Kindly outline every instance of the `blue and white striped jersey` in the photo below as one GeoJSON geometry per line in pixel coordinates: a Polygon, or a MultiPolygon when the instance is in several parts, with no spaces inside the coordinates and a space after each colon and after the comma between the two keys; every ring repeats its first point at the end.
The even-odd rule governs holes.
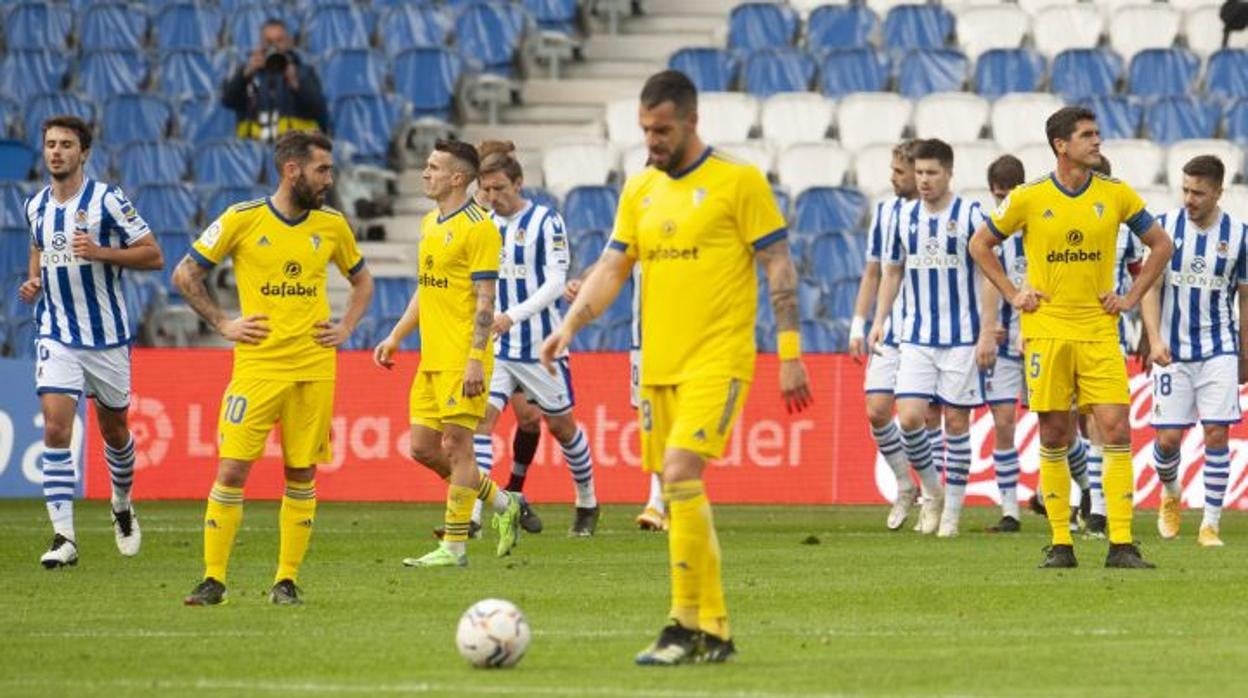
{"type": "MultiPolygon", "coordinates": [[[[997,255],[1013,285],[1020,288],[1026,283],[1027,261],[1025,257],[1023,242],[1024,235],[1013,235],[1003,241],[997,248],[997,255]]],[[[999,307],[998,323],[1006,330],[1006,342],[998,348],[998,356],[1022,361],[1021,340],[1021,325],[1019,319],[1019,312],[1012,305],[1009,299],[1002,297],[999,307]]]]}
{"type": "MultiPolygon", "coordinates": [[[[1115,275],[1115,295],[1124,296],[1131,290],[1133,280],[1128,267],[1143,261],[1145,246],[1128,226],[1122,225],[1119,230],[1116,246],[1115,275]]],[[[1120,345],[1125,355],[1131,353],[1134,349],[1127,335],[1127,322],[1125,316],[1120,315],[1118,325],[1120,345]]]]}
{"type": "Polygon", "coordinates": [[[559,214],[546,206],[529,202],[522,210],[509,218],[493,213],[493,218],[503,236],[495,310],[507,314],[514,323],[510,331],[498,338],[495,347],[495,356],[500,359],[523,362],[538,362],[541,343],[560,326],[561,316],[555,304],[563,295],[571,257],[568,240],[563,221],[559,214]]]}
{"type": "Polygon", "coordinates": [[[1159,222],[1174,242],[1174,253],[1164,277],[1160,331],[1167,340],[1173,359],[1180,361],[1197,361],[1223,354],[1234,354],[1239,351],[1236,312],[1236,294],[1241,284],[1248,284],[1248,235],[1243,222],[1224,211],[1209,230],[1201,230],[1189,219],[1185,210],[1180,208],[1160,216],[1159,222]]]}
{"type": "MultiPolygon", "coordinates": [[[[877,202],[873,211],[873,216],[869,230],[865,258],[867,263],[875,262],[879,264],[886,255],[886,249],[898,221],[901,209],[908,201],[898,196],[890,196],[877,202]]],[[[898,346],[898,339],[895,330],[902,323],[901,295],[895,301],[887,322],[882,341],[889,346],[898,346]]]]}
{"type": "Polygon", "coordinates": [[[899,336],[900,342],[943,347],[973,345],[977,339],[980,323],[978,283],[979,275],[968,252],[968,242],[976,228],[985,221],[980,205],[955,195],[948,207],[934,214],[927,212],[921,200],[909,202],[903,207],[887,255],[887,264],[905,266],[900,295],[903,307],[903,322],[899,336]]]}
{"type": "Polygon", "coordinates": [[[124,291],[123,268],[115,265],[76,258],[71,247],[74,234],[88,234],[102,247],[126,247],[151,233],[149,227],[118,187],[86,178],[81,190],[67,201],[59,204],[52,195],[51,187],[45,187],[26,201],[25,211],[33,245],[40,251],[42,294],[36,309],[37,335],[74,348],[100,349],[126,345],[131,341],[124,291]]]}

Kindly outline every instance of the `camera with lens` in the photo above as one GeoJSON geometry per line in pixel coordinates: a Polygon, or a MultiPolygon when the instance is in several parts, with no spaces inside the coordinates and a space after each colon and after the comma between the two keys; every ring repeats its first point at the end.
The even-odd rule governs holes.
{"type": "Polygon", "coordinates": [[[270,47],[267,51],[265,57],[265,70],[275,72],[284,72],[290,63],[290,57],[286,52],[276,47],[270,47]]]}

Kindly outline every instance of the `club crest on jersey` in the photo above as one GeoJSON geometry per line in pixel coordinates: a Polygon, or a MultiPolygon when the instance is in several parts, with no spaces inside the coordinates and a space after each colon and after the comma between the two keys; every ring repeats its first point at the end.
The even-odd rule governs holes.
{"type": "Polygon", "coordinates": [[[1051,219],[1055,216],[1051,209],[1046,209],[1042,215],[1042,219],[1051,219]]]}
{"type": "Polygon", "coordinates": [[[522,245],[524,244],[527,236],[527,232],[522,226],[516,230],[515,237],[515,244],[522,245]]]}
{"type": "Polygon", "coordinates": [[[314,251],[318,251],[322,241],[322,238],[318,234],[314,234],[310,236],[310,241],[314,251]]]}
{"type": "Polygon", "coordinates": [[[1220,240],[1217,245],[1216,249],[1218,256],[1227,256],[1229,252],[1229,242],[1222,240],[1220,240]]]}
{"type": "Polygon", "coordinates": [[[444,245],[450,245],[453,240],[453,231],[448,230],[445,236],[444,245]]]}
{"type": "Polygon", "coordinates": [[[1094,211],[1098,219],[1102,218],[1104,213],[1105,207],[1101,202],[1095,202],[1093,206],[1094,211]]]}
{"type": "Polygon", "coordinates": [[[261,236],[258,242],[258,247],[267,247],[271,245],[271,243],[267,236],[261,236]]]}
{"type": "Polygon", "coordinates": [[[87,215],[85,210],[76,210],[74,218],[77,229],[87,229],[87,215]]]}
{"type": "Polygon", "coordinates": [[[952,233],[956,231],[956,222],[951,217],[947,222],[946,227],[946,231],[952,233]]]}
{"type": "Polygon", "coordinates": [[[699,187],[692,192],[692,196],[693,206],[696,208],[707,198],[707,189],[699,187]]]}

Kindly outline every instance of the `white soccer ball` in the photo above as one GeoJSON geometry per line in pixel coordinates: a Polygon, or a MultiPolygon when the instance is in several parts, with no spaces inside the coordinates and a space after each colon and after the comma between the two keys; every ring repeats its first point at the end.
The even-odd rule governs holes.
{"type": "Polygon", "coordinates": [[[521,610],[509,601],[498,599],[485,599],[474,604],[461,616],[456,633],[456,643],[460,654],[472,665],[479,668],[500,668],[514,666],[526,653],[531,637],[531,632],[528,622],[521,610]]]}

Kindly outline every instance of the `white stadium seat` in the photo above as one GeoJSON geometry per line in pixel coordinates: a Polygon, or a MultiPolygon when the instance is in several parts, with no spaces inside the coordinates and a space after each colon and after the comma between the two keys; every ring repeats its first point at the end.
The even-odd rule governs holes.
{"type": "Polygon", "coordinates": [[[1199,8],[1211,6],[1217,7],[1223,4],[1223,0],[1169,0],[1169,4],[1176,9],[1183,11],[1190,11],[1199,8]]]}
{"type": "MultiPolygon", "coordinates": [[[[916,4],[916,0],[866,0],[866,5],[871,9],[883,20],[889,10],[896,6],[916,4]]],[[[843,4],[845,3],[833,2],[827,4],[843,4]]]]}
{"type": "Polygon", "coordinates": [[[1171,188],[1181,188],[1183,179],[1182,168],[1186,162],[1199,155],[1215,155],[1222,161],[1226,169],[1226,174],[1223,186],[1231,184],[1243,168],[1244,154],[1241,148],[1233,142],[1217,139],[1196,139],[1176,142],[1170,146],[1166,158],[1166,180],[1171,188]]]}
{"type": "Polygon", "coordinates": [[[1216,5],[1197,8],[1184,13],[1183,31],[1188,47],[1195,53],[1203,57],[1211,54],[1220,49],[1224,30],[1223,24],[1220,18],[1220,6],[1216,5]]]}
{"type": "Polygon", "coordinates": [[[1046,8],[1057,6],[1066,6],[1075,4],[1081,0],[1018,0],[1018,5],[1025,11],[1034,16],[1046,8]]]}
{"type": "Polygon", "coordinates": [[[892,194],[891,177],[892,151],[896,144],[879,143],[863,148],[855,154],[853,165],[857,186],[868,198],[873,200],[882,196],[892,194]]]}
{"type": "Polygon", "coordinates": [[[938,138],[947,142],[967,142],[977,140],[987,122],[991,108],[988,101],[973,93],[933,93],[915,102],[913,118],[915,135],[920,138],[938,138]]]}
{"type": "Polygon", "coordinates": [[[1129,5],[1116,10],[1110,18],[1108,34],[1111,48],[1118,53],[1127,65],[1139,51],[1151,48],[1169,48],[1174,45],[1179,32],[1181,15],[1178,11],[1164,4],[1151,3],[1129,5]]]}
{"type": "Polygon", "coordinates": [[[986,215],[990,213],[996,209],[997,205],[990,190],[985,188],[975,188],[957,190],[960,195],[965,199],[979,203],[983,211],[986,215]]]}
{"type": "Polygon", "coordinates": [[[620,162],[620,167],[626,179],[645,169],[648,158],[648,148],[644,143],[632,146],[626,149],[621,153],[620,162]]]}
{"type": "Polygon", "coordinates": [[[779,184],[788,188],[794,198],[806,189],[815,186],[842,186],[851,162],[851,155],[831,141],[814,142],[793,144],[779,154],[776,169],[779,184]]]}
{"type": "Polygon", "coordinates": [[[834,101],[816,93],[802,92],[798,93],[779,93],[764,100],[761,109],[761,135],[777,149],[782,149],[794,143],[824,140],[834,120],[836,105],[834,101]]]}
{"type": "Polygon", "coordinates": [[[1181,205],[1181,194],[1167,187],[1157,185],[1134,188],[1145,202],[1146,210],[1154,216],[1170,211],[1181,205]]]}
{"type": "Polygon", "coordinates": [[[1164,153],[1161,147],[1151,141],[1140,139],[1111,139],[1103,142],[1101,149],[1102,154],[1109,158],[1113,176],[1137,188],[1155,185],[1162,170],[1164,162],[1164,153]]]}
{"type": "Polygon", "coordinates": [[[997,48],[1011,49],[1020,47],[1031,29],[1031,16],[1014,5],[997,4],[972,7],[961,10],[957,18],[957,32],[959,42],[968,58],[973,62],[985,51],[997,48]]]}
{"type": "Polygon", "coordinates": [[[765,141],[755,139],[741,142],[727,142],[715,144],[715,149],[721,151],[730,157],[746,162],[755,166],[767,177],[773,170],[774,157],[773,152],[765,141]]]}
{"type": "Polygon", "coordinates": [[[1055,164],[1055,157],[1048,143],[1032,143],[1010,151],[1023,163],[1026,181],[1032,181],[1047,175],[1053,171],[1055,164]]]}
{"type": "Polygon", "coordinates": [[[1244,185],[1233,185],[1225,188],[1220,203],[1223,210],[1227,211],[1236,216],[1243,221],[1248,221],[1248,186],[1244,185]]]}
{"type": "Polygon", "coordinates": [[[910,121],[913,106],[908,100],[894,93],[855,93],[843,98],[838,107],[837,121],[840,141],[844,148],[856,152],[869,144],[888,143],[890,147],[900,139],[903,131],[910,121]]]}
{"type": "Polygon", "coordinates": [[[987,179],[986,173],[988,166],[1004,153],[1001,149],[993,140],[981,140],[973,142],[954,143],[953,189],[959,190],[975,187],[986,187],[987,179]]]}
{"type": "Polygon", "coordinates": [[[643,136],[638,124],[638,104],[636,98],[627,98],[610,101],[607,105],[605,116],[607,138],[615,148],[620,149],[626,148],[642,142],[643,136]]]}
{"type": "Polygon", "coordinates": [[[1155,0],[1093,0],[1092,4],[1097,7],[1105,14],[1107,18],[1111,17],[1122,8],[1143,5],[1152,4],[1155,0]]]}
{"type": "Polygon", "coordinates": [[[1093,48],[1098,44],[1105,27],[1105,18],[1095,7],[1088,5],[1064,5],[1044,9],[1035,15],[1032,30],[1036,49],[1050,59],[1062,51],[1074,48],[1093,48]]]}
{"type": "Polygon", "coordinates": [[[1049,115],[1065,105],[1060,97],[1046,93],[1016,93],[1003,96],[994,103],[991,118],[993,137],[1008,152],[1024,144],[1040,142],[1046,142],[1045,131],[1045,122],[1049,115]]]}
{"type": "Polygon", "coordinates": [[[705,92],[698,95],[698,134],[708,143],[712,144],[743,141],[748,139],[750,132],[758,120],[759,106],[757,99],[744,93],[718,92],[705,92]]]}
{"type": "Polygon", "coordinates": [[[585,185],[605,185],[615,167],[616,158],[611,147],[606,141],[598,139],[582,139],[555,142],[545,148],[542,160],[542,166],[545,177],[545,187],[561,198],[573,187],[585,185]]]}

